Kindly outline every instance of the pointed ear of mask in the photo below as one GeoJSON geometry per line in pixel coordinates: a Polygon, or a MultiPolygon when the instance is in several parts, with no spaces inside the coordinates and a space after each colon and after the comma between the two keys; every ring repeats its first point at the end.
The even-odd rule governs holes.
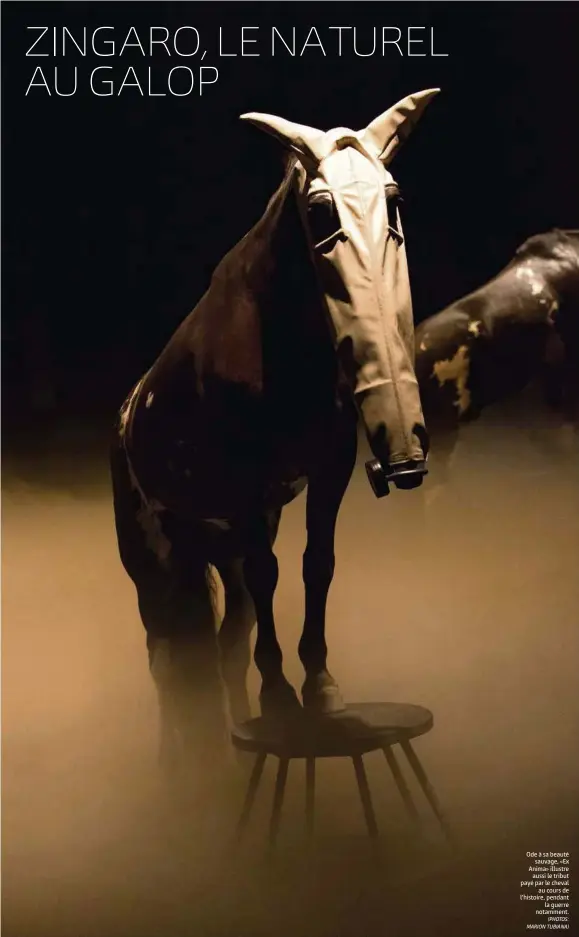
{"type": "Polygon", "coordinates": [[[276,138],[285,147],[295,152],[306,165],[316,167],[326,154],[327,146],[323,132],[305,125],[297,124],[276,116],[258,113],[245,113],[239,119],[248,121],[276,138]]]}
{"type": "Polygon", "coordinates": [[[394,156],[402,144],[408,137],[432,98],[438,94],[441,89],[429,89],[408,96],[400,101],[374,120],[368,126],[360,135],[361,142],[369,150],[386,166],[391,162],[394,156]]]}

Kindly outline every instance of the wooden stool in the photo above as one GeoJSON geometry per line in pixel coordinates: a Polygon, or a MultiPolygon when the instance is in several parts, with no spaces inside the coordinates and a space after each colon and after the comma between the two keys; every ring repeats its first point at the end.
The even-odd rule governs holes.
{"type": "Polygon", "coordinates": [[[267,756],[276,756],[279,761],[269,833],[269,848],[274,849],[278,833],[289,764],[292,759],[305,759],[306,786],[305,809],[307,834],[311,836],[314,824],[315,764],[317,758],[348,757],[352,759],[367,830],[373,841],[379,834],[362,755],[382,749],[408,814],[415,822],[419,820],[419,814],[392,748],[396,744],[400,745],[446,837],[450,840],[450,831],[435,792],[409,740],[426,733],[433,728],[433,715],[429,710],[415,705],[391,703],[353,703],[342,713],[323,716],[304,710],[283,719],[261,717],[250,720],[232,731],[232,741],[235,748],[256,755],[237,829],[237,839],[241,839],[248,823],[267,756]]]}

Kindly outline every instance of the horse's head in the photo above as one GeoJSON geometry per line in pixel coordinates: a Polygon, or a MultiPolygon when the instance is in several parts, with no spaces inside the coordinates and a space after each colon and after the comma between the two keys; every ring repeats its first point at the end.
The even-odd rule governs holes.
{"type": "Polygon", "coordinates": [[[407,262],[399,211],[400,192],[387,166],[438,89],[411,95],[389,109],[360,132],[342,128],[324,132],[269,115],[247,114],[242,117],[273,135],[297,156],[295,179],[297,197],[340,363],[355,396],[376,461],[368,472],[377,496],[388,492],[387,478],[392,478],[398,487],[414,488],[422,482],[428,443],[414,368],[414,345],[412,308],[407,262]]]}

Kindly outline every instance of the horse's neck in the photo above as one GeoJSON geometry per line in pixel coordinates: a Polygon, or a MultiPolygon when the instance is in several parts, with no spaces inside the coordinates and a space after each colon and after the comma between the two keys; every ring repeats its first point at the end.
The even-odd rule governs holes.
{"type": "Polygon", "coordinates": [[[192,355],[199,375],[204,380],[209,376],[230,383],[247,386],[253,392],[268,391],[276,397],[284,386],[324,380],[328,357],[332,352],[329,334],[324,320],[312,264],[293,192],[281,186],[260,220],[222,260],[214,272],[209,289],[172,339],[157,363],[157,372],[172,382],[178,378],[178,371],[191,369],[192,355]]]}
{"type": "Polygon", "coordinates": [[[293,389],[297,406],[302,401],[325,397],[326,390],[331,394],[336,376],[336,356],[332,346],[330,330],[324,311],[314,266],[309,253],[305,233],[293,192],[288,192],[271,244],[268,281],[260,309],[260,325],[265,378],[272,387],[293,389]]]}
{"type": "Polygon", "coordinates": [[[293,191],[288,191],[267,244],[264,272],[263,304],[261,310],[261,318],[264,323],[271,317],[271,325],[288,340],[290,336],[307,339],[319,332],[322,319],[319,293],[314,269],[307,246],[306,238],[293,191]]]}
{"type": "Polygon", "coordinates": [[[323,316],[314,268],[308,250],[305,234],[293,192],[288,188],[276,204],[273,199],[265,214],[217,268],[212,284],[213,300],[221,309],[220,315],[225,317],[224,325],[232,327],[239,340],[243,329],[248,340],[259,343],[263,369],[273,377],[296,367],[295,354],[303,355],[305,348],[315,357],[320,345],[329,345],[329,335],[323,316]]]}

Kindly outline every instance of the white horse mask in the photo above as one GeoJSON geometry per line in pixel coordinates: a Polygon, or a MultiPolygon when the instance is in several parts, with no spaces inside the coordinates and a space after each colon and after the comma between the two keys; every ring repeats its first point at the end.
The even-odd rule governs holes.
{"type": "Polygon", "coordinates": [[[398,206],[399,190],[387,167],[439,88],[408,96],[373,121],[362,132],[339,128],[325,132],[268,115],[252,113],[241,116],[274,136],[297,156],[295,181],[298,201],[329,319],[338,356],[353,391],[373,452],[387,476],[410,466],[414,480],[399,487],[413,487],[421,482],[427,451],[427,440],[417,380],[414,371],[414,332],[411,295],[405,246],[398,206]],[[417,477],[412,467],[422,465],[417,477]]]}

